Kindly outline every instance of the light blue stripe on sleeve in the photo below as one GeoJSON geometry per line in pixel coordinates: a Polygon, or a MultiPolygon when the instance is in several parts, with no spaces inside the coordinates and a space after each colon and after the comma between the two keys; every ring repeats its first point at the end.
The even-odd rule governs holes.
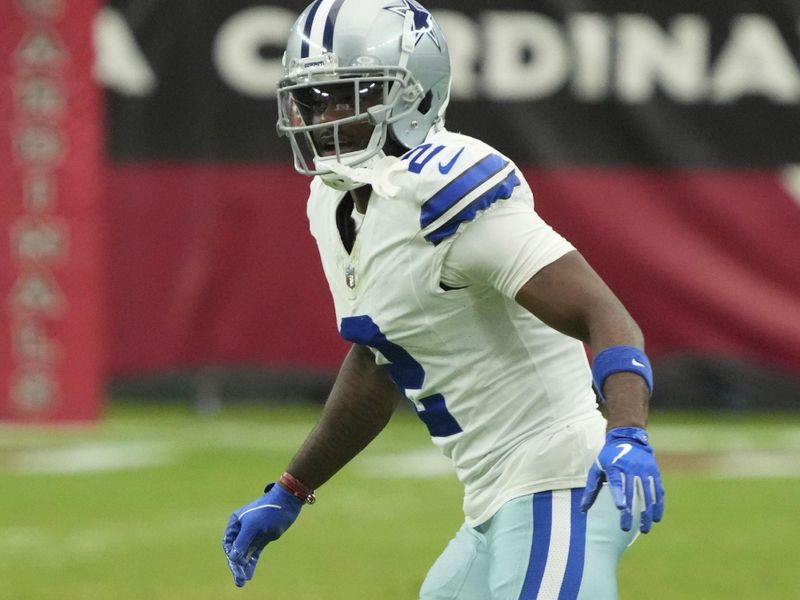
{"type": "Polygon", "coordinates": [[[467,169],[437,192],[422,205],[420,217],[420,224],[423,229],[428,226],[469,193],[502,170],[509,162],[496,154],[490,154],[467,169]]]}
{"type": "Polygon", "coordinates": [[[486,209],[497,200],[509,198],[520,181],[514,170],[505,179],[471,202],[463,209],[441,226],[425,236],[426,240],[436,245],[456,232],[461,223],[474,220],[479,212],[486,209]]]}

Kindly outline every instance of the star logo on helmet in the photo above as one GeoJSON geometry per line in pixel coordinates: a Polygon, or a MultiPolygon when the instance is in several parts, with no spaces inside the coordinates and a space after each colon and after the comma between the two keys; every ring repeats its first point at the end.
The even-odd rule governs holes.
{"type": "Polygon", "coordinates": [[[407,13],[412,13],[413,17],[413,31],[415,34],[415,45],[419,43],[423,36],[429,37],[433,42],[437,48],[441,50],[441,43],[433,26],[430,13],[424,8],[413,0],[400,0],[399,4],[385,6],[384,9],[399,15],[404,18],[407,13]]]}

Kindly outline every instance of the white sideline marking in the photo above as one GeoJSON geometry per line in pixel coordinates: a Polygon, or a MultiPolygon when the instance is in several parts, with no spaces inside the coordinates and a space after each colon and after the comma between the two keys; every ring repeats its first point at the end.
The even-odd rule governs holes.
{"type": "MultiPolygon", "coordinates": [[[[707,458],[691,470],[721,478],[761,478],[800,477],[800,455],[796,449],[787,449],[767,451],[763,450],[743,449],[745,450],[731,450],[720,453],[714,451],[682,453],[688,456],[695,455],[707,458]]],[[[356,465],[360,475],[371,478],[410,479],[433,479],[454,475],[454,466],[435,449],[391,454],[385,454],[362,457],[356,465]]],[[[665,454],[676,455],[665,448],[665,454]]]]}
{"type": "Polygon", "coordinates": [[[60,447],[55,447],[13,451],[5,456],[4,461],[6,470],[26,474],[77,474],[131,469],[164,464],[174,459],[174,448],[168,444],[148,442],[92,442],[60,447]]]}
{"type": "Polygon", "coordinates": [[[722,478],[765,478],[800,477],[800,463],[797,452],[775,451],[759,451],[737,452],[733,451],[724,454],[713,461],[710,471],[714,476],[722,478]]]}
{"type": "Polygon", "coordinates": [[[800,208],[800,165],[791,165],[785,167],[782,171],[782,180],[785,188],[800,208]]]}
{"type": "Polygon", "coordinates": [[[454,468],[450,460],[443,456],[438,450],[432,448],[425,450],[416,450],[399,453],[365,456],[357,463],[359,471],[363,476],[377,478],[416,479],[434,479],[454,474],[454,468]]]}
{"type": "MultiPolygon", "coordinates": [[[[765,441],[757,438],[751,430],[741,428],[735,423],[712,425],[654,425],[650,430],[651,443],[657,453],[662,452],[677,454],[713,452],[746,452],[764,450],[765,441]]],[[[796,451],[800,457],[800,427],[790,426],[791,427],[772,428],[768,442],[770,448],[779,451],[796,451]]]]}

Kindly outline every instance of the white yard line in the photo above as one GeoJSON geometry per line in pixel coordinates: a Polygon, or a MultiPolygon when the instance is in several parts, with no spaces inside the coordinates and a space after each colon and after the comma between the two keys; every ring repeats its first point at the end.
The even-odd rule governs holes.
{"type": "Polygon", "coordinates": [[[454,470],[450,461],[434,448],[387,454],[366,455],[359,459],[355,465],[361,475],[366,477],[379,478],[408,479],[433,479],[450,476],[454,476],[454,470]]]}
{"type": "Polygon", "coordinates": [[[676,425],[661,425],[655,424],[649,429],[651,443],[657,452],[666,452],[675,454],[759,450],[795,451],[800,458],[800,427],[792,426],[784,427],[766,424],[765,435],[758,435],[751,426],[741,427],[734,423],[722,423],[703,425],[694,424],[676,425]]]}
{"type": "Polygon", "coordinates": [[[800,457],[797,452],[759,451],[749,451],[747,452],[729,452],[713,459],[708,469],[711,475],[720,478],[767,478],[800,477],[800,457]]]}
{"type": "MultiPolygon", "coordinates": [[[[800,453],[797,449],[765,450],[746,449],[719,451],[689,451],[675,452],[668,449],[663,452],[664,464],[676,461],[691,463],[678,469],[683,473],[690,472],[701,473],[720,478],[763,478],[800,477],[800,453]]],[[[363,456],[354,465],[360,476],[379,479],[430,479],[454,477],[454,470],[449,461],[435,450],[436,449],[363,456]]]]}
{"type": "Polygon", "coordinates": [[[5,453],[2,460],[5,471],[24,474],[36,474],[63,475],[126,470],[164,464],[174,461],[176,448],[170,444],[154,442],[89,442],[64,446],[11,451],[5,453]]]}

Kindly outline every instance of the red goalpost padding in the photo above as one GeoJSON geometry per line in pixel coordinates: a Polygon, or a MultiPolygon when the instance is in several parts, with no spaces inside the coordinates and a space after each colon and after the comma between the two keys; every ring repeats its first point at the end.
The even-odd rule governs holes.
{"type": "Polygon", "coordinates": [[[4,240],[0,244],[0,420],[42,422],[85,421],[100,417],[103,397],[103,303],[101,229],[104,220],[101,210],[101,97],[93,78],[92,21],[97,9],[96,0],[11,0],[0,5],[0,231],[4,240]]]}

